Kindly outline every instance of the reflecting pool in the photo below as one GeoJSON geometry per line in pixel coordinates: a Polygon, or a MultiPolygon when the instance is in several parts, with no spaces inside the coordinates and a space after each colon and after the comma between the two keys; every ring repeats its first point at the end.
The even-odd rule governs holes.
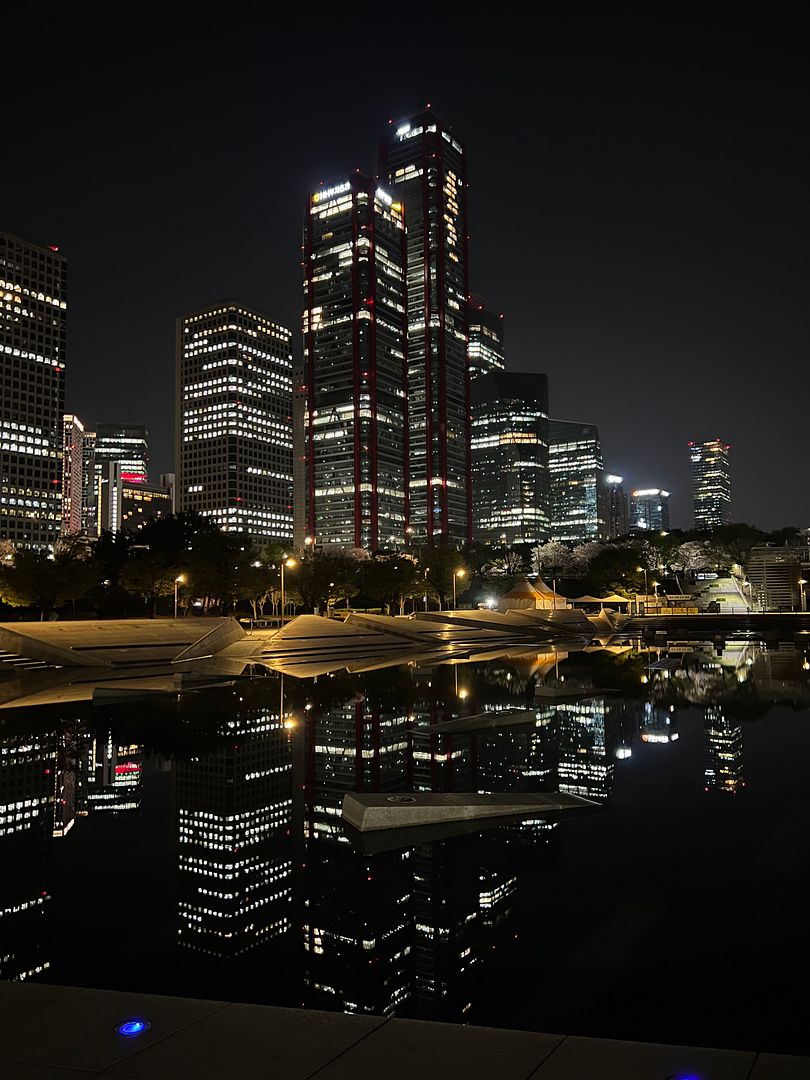
{"type": "Polygon", "coordinates": [[[788,642],[616,640],[571,651],[525,651],[473,663],[406,665],[358,674],[340,671],[305,680],[265,670],[223,686],[102,703],[8,709],[0,713],[0,977],[652,1041],[809,1053],[807,970],[810,959],[810,726],[807,645],[799,634],[788,642]],[[376,842],[343,826],[340,809],[346,792],[569,792],[595,802],[590,811],[433,835],[405,830],[376,842]],[[526,723],[474,732],[442,731],[455,718],[523,709],[526,723]]]}

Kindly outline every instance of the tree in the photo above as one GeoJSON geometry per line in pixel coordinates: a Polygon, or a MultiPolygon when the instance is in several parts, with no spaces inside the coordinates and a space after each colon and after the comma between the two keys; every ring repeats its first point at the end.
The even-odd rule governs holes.
{"type": "Polygon", "coordinates": [[[102,568],[93,558],[90,549],[80,542],[63,540],[56,544],[53,554],[31,550],[18,550],[13,556],[13,561],[5,560],[0,573],[0,598],[14,606],[39,608],[41,620],[48,619],[54,608],[67,601],[78,599],[86,595],[101,578],[102,568]]]}
{"type": "Polygon", "coordinates": [[[605,545],[601,552],[590,562],[588,579],[592,591],[598,595],[616,592],[622,595],[629,596],[640,591],[644,585],[643,572],[638,570],[639,565],[645,565],[639,561],[639,553],[634,545],[605,545]]]}
{"type": "Polygon", "coordinates": [[[412,558],[402,555],[385,556],[377,555],[360,565],[360,578],[361,590],[370,597],[379,600],[382,606],[389,608],[395,604],[399,605],[400,614],[404,614],[405,601],[422,595],[424,591],[424,582],[416,562],[412,558]]]}
{"type": "Polygon", "coordinates": [[[158,599],[173,594],[177,575],[177,569],[169,565],[161,555],[150,551],[137,553],[124,565],[120,573],[120,583],[126,589],[141,596],[151,607],[151,618],[156,617],[158,599]]]}
{"type": "Polygon", "coordinates": [[[557,541],[550,541],[535,547],[532,551],[532,569],[543,577],[558,578],[564,575],[571,568],[571,551],[563,544],[557,541]]]}
{"type": "Polygon", "coordinates": [[[289,576],[285,575],[285,586],[288,594],[309,609],[325,606],[329,607],[343,599],[348,600],[359,591],[359,569],[360,561],[350,550],[336,549],[320,549],[305,556],[294,570],[289,570],[289,576]]]}
{"type": "Polygon", "coordinates": [[[460,570],[464,575],[456,577],[457,592],[466,590],[468,569],[465,557],[457,550],[444,546],[438,546],[431,549],[424,549],[420,556],[420,563],[425,583],[425,591],[438,597],[442,609],[447,607],[447,598],[453,594],[453,580],[460,570]],[[459,582],[463,582],[463,586],[459,588],[459,582]]]}
{"type": "Polygon", "coordinates": [[[252,563],[257,560],[257,554],[243,536],[236,533],[226,533],[215,528],[201,531],[194,535],[186,558],[191,587],[194,593],[203,600],[203,605],[206,612],[214,608],[226,610],[244,597],[249,588],[252,563]]]}
{"type": "Polygon", "coordinates": [[[746,523],[733,523],[716,527],[709,537],[708,549],[712,557],[711,561],[719,568],[729,570],[734,566],[745,567],[749,559],[752,546],[765,542],[766,534],[755,527],[746,523]]]}

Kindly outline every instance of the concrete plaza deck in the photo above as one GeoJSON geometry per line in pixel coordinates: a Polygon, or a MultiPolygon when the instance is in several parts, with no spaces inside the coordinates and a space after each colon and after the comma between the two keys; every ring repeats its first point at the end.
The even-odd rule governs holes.
{"type": "Polygon", "coordinates": [[[468,1080],[809,1080],[810,1058],[725,1050],[614,1041],[551,1034],[312,1011],[41,984],[0,982],[0,1077],[4,1080],[90,1080],[102,1077],[121,1080],[310,1080],[443,1080],[452,1075],[468,1080]],[[116,1032],[117,1025],[137,1017],[151,1026],[136,1038],[125,1038],[116,1032]]]}

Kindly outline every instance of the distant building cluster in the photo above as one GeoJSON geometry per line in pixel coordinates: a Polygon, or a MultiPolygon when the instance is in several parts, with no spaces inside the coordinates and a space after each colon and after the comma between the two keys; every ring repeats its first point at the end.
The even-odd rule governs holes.
{"type": "MultiPolygon", "coordinates": [[[[65,411],[67,260],[56,248],[0,232],[2,411],[0,539],[24,546],[51,549],[59,536],[95,538],[105,531],[137,531],[146,521],[178,511],[194,511],[260,545],[270,540],[393,551],[413,545],[462,544],[475,540],[497,544],[578,543],[670,529],[669,492],[658,486],[625,491],[623,477],[606,471],[597,426],[550,416],[547,375],[511,369],[506,357],[503,315],[470,290],[466,152],[454,132],[430,108],[390,128],[381,142],[376,178],[356,172],[323,185],[306,196],[303,227],[303,340],[299,355],[292,331],[265,312],[231,299],[200,308],[176,321],[175,473],[150,479],[148,433],[139,423],[95,423],[65,411]]],[[[708,529],[730,521],[731,487],[728,444],[714,439],[690,443],[695,528],[708,529]]]]}

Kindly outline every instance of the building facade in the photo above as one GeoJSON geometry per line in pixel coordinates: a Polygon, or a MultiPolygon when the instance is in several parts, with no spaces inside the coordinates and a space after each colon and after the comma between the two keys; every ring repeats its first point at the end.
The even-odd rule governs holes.
{"type": "Polygon", "coordinates": [[[24,547],[49,548],[56,542],[61,526],[61,452],[65,389],[65,362],[67,302],[67,262],[55,246],[41,245],[0,231],[0,401],[0,538],[24,547]]]}
{"type": "Polygon", "coordinates": [[[765,544],[752,546],[746,568],[750,591],[751,604],[754,611],[761,612],[808,610],[807,589],[810,582],[810,548],[805,544],[790,546],[779,546],[765,544]]]}
{"type": "Polygon", "coordinates": [[[694,527],[698,529],[711,529],[731,522],[731,480],[729,456],[730,446],[718,438],[706,441],[689,443],[690,459],[692,468],[694,527]]]}
{"type": "Polygon", "coordinates": [[[580,543],[604,538],[607,533],[606,495],[602,452],[598,429],[593,425],[551,419],[549,429],[549,471],[550,475],[551,539],[566,543],[580,543]]]}
{"type": "Polygon", "coordinates": [[[228,531],[244,533],[257,543],[292,540],[292,372],[291,331],[262,312],[228,300],[177,320],[175,420],[175,504],[178,512],[197,511],[228,531]]]}
{"type": "Polygon", "coordinates": [[[471,389],[472,423],[472,468],[475,535],[477,539],[515,543],[543,543],[549,538],[549,446],[548,381],[546,375],[492,371],[474,378],[471,389]]]}
{"type": "Polygon", "coordinates": [[[627,535],[629,531],[629,519],[628,498],[623,486],[623,477],[613,474],[606,474],[604,478],[605,484],[607,519],[607,538],[612,539],[627,535]]]}
{"type": "Polygon", "coordinates": [[[149,456],[148,447],[148,434],[146,426],[103,423],[97,425],[95,435],[95,466],[100,474],[105,465],[115,463],[120,465],[122,477],[126,483],[148,483],[149,456]]]}
{"type": "Polygon", "coordinates": [[[488,373],[505,370],[504,336],[504,317],[502,313],[495,313],[488,310],[483,300],[474,296],[468,304],[468,329],[469,337],[468,352],[469,374],[471,380],[488,373]]]}
{"type": "Polygon", "coordinates": [[[670,526],[669,503],[670,492],[657,488],[634,490],[631,495],[630,531],[635,533],[644,532],[657,532],[668,531],[670,526]]]}
{"type": "Polygon", "coordinates": [[[80,419],[72,414],[66,414],[63,419],[62,464],[62,510],[61,531],[63,536],[76,536],[82,533],[84,525],[84,443],[85,429],[80,419]]]}
{"type": "Polygon", "coordinates": [[[459,544],[472,538],[468,348],[468,235],[465,150],[450,131],[429,108],[424,112],[392,127],[380,150],[380,174],[387,182],[396,200],[404,204],[407,218],[409,473],[409,514],[415,542],[459,544]]]}
{"type": "Polygon", "coordinates": [[[320,544],[363,547],[373,550],[404,545],[408,523],[407,485],[409,445],[406,356],[407,342],[406,248],[403,207],[372,180],[357,174],[344,181],[309,195],[304,232],[305,273],[304,356],[306,395],[304,411],[307,532],[320,544]]]}
{"type": "Polygon", "coordinates": [[[98,508],[100,531],[121,532],[137,532],[149,521],[171,516],[173,512],[173,497],[171,491],[163,487],[124,479],[125,472],[119,463],[108,463],[103,467],[98,508]]]}

